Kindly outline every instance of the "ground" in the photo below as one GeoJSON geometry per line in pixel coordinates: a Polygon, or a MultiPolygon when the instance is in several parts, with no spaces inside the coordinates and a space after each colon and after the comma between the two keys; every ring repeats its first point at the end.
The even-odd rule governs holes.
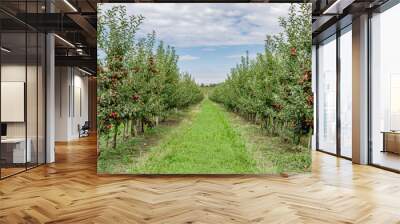
{"type": "Polygon", "coordinates": [[[114,150],[105,148],[104,143],[100,143],[101,154],[98,164],[98,172],[103,173],[170,174],[253,174],[276,173],[295,173],[308,171],[311,163],[311,156],[309,150],[302,146],[295,146],[285,142],[279,137],[266,135],[257,125],[248,122],[206,98],[199,104],[171,116],[157,128],[147,129],[144,135],[128,140],[121,139],[118,148],[114,150]]]}

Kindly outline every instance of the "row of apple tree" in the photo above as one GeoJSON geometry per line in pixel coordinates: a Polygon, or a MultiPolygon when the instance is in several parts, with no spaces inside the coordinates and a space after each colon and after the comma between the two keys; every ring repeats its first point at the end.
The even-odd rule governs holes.
{"type": "Polygon", "coordinates": [[[264,52],[251,60],[247,54],[236,67],[232,69],[225,82],[217,86],[211,95],[211,99],[226,106],[230,110],[238,113],[250,120],[259,124],[270,134],[280,135],[286,139],[298,144],[301,138],[310,134],[313,127],[313,97],[311,83],[311,62],[312,58],[311,47],[311,4],[294,4],[290,6],[288,16],[279,19],[282,32],[277,35],[267,36],[264,52]]]}
{"type": "Polygon", "coordinates": [[[137,38],[136,33],[144,19],[142,16],[128,16],[124,6],[116,6],[104,11],[100,11],[98,17],[98,45],[99,53],[97,78],[98,92],[98,128],[100,135],[106,138],[111,147],[115,148],[117,143],[117,137],[121,135],[125,138],[136,135],[141,132],[147,127],[151,128],[155,126],[172,112],[189,106],[202,100],[203,96],[200,88],[194,81],[190,75],[179,71],[178,64],[178,58],[173,47],[166,46],[161,42],[157,42],[154,31],[145,38],[137,38]]]}

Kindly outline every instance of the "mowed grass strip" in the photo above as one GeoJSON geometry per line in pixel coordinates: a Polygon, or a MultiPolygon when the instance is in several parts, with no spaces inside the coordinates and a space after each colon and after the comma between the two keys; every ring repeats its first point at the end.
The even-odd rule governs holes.
{"type": "Polygon", "coordinates": [[[289,175],[307,172],[311,172],[311,152],[307,147],[308,137],[304,137],[302,140],[302,144],[298,145],[294,145],[281,137],[267,134],[259,125],[249,122],[240,116],[232,112],[228,112],[229,114],[230,121],[233,127],[241,134],[242,138],[246,139],[246,147],[248,151],[252,152],[259,168],[258,169],[258,174],[285,174],[289,175]]]}
{"type": "Polygon", "coordinates": [[[232,174],[257,173],[257,164],[254,158],[246,149],[246,142],[231,124],[227,113],[221,108],[206,98],[200,106],[200,110],[195,116],[193,121],[182,126],[158,146],[152,149],[150,153],[142,163],[132,171],[136,173],[169,174],[232,174]]]}

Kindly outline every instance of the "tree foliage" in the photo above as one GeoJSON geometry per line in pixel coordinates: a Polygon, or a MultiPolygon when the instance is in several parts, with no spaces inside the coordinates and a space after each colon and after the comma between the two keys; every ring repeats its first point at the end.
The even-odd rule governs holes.
{"type": "Polygon", "coordinates": [[[313,122],[313,98],[311,84],[311,4],[291,4],[288,16],[279,20],[280,25],[284,29],[280,34],[272,36],[267,36],[265,47],[265,53],[257,55],[256,59],[250,60],[247,54],[236,67],[232,69],[227,80],[223,83],[217,86],[211,95],[211,99],[219,103],[224,104],[227,108],[240,114],[246,117],[250,120],[261,124],[266,130],[273,134],[278,134],[299,144],[301,136],[308,134],[311,131],[313,122]]]}
{"type": "Polygon", "coordinates": [[[173,47],[165,46],[163,42],[157,42],[155,32],[148,34],[146,38],[138,39],[136,33],[144,19],[142,16],[128,16],[124,6],[115,6],[103,12],[99,10],[98,21],[98,46],[99,52],[97,80],[98,88],[98,128],[101,136],[112,137],[113,148],[115,148],[117,135],[121,134],[125,137],[135,135],[139,132],[143,132],[145,127],[153,127],[173,110],[184,108],[202,100],[203,95],[200,89],[189,74],[179,72],[178,64],[178,58],[173,47]]]}

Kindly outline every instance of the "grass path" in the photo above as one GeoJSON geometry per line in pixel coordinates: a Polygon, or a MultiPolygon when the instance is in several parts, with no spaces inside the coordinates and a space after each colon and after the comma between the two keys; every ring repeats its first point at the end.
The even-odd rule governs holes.
{"type": "Polygon", "coordinates": [[[135,173],[162,173],[199,174],[203,173],[208,174],[253,173],[257,173],[257,163],[253,156],[246,148],[246,142],[234,126],[230,122],[229,114],[216,104],[206,98],[201,104],[192,121],[181,125],[157,146],[151,149],[150,153],[130,172],[135,173]]]}
{"type": "Polygon", "coordinates": [[[257,125],[249,122],[235,113],[226,111],[222,106],[205,99],[204,101],[185,110],[173,113],[157,127],[149,129],[142,135],[127,139],[119,138],[117,149],[107,149],[104,140],[100,138],[100,144],[102,151],[98,160],[98,173],[158,174],[260,174],[301,173],[310,171],[311,159],[310,151],[303,145],[294,145],[278,136],[272,136],[267,134],[257,125]]]}

